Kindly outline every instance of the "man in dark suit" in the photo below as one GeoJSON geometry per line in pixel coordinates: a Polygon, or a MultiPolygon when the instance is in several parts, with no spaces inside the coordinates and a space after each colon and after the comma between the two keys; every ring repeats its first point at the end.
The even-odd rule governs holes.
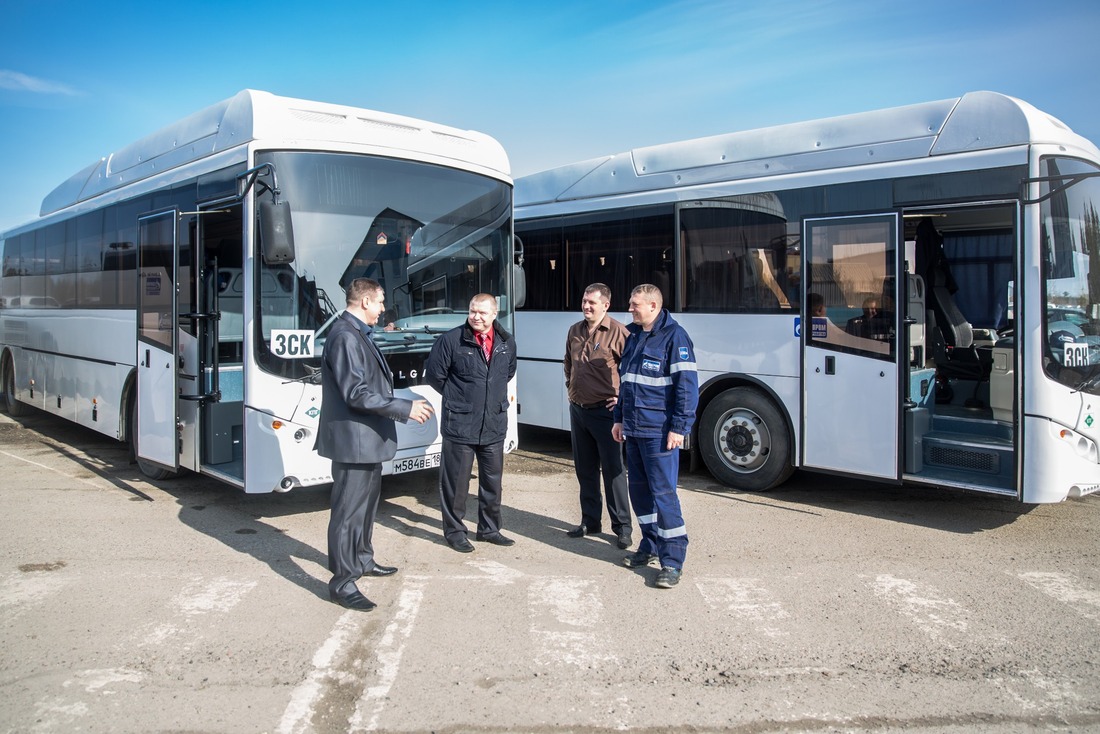
{"type": "Polygon", "coordinates": [[[360,592],[355,583],[362,575],[389,576],[399,569],[379,564],[374,559],[372,533],[380,497],[382,462],[391,460],[397,452],[395,420],[425,422],[434,411],[427,401],[394,398],[392,373],[372,337],[373,328],[384,309],[384,289],[373,279],[357,278],[347,287],[345,310],[330,329],[324,346],[322,365],[322,407],[315,447],[320,455],[332,460],[333,481],[328,539],[329,570],[334,574],[329,584],[330,599],[346,608],[368,611],[377,606],[360,592]]]}
{"type": "Polygon", "coordinates": [[[473,460],[478,458],[479,506],[476,540],[509,547],[515,542],[502,534],[501,503],[504,443],[508,426],[508,384],[516,372],[517,356],[513,337],[495,321],[498,309],[495,297],[482,292],[471,299],[467,322],[441,335],[433,346],[426,368],[426,381],[441,394],[443,400],[441,433],[443,441],[440,489],[444,537],[453,550],[466,553],[475,550],[467,537],[464,517],[473,460]]]}

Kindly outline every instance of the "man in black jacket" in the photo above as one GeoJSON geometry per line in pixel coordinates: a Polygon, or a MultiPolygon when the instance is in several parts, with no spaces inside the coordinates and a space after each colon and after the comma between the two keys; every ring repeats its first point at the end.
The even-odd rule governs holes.
{"type": "Polygon", "coordinates": [[[513,545],[514,541],[501,534],[501,503],[504,443],[508,425],[508,383],[516,373],[517,356],[513,337],[495,322],[498,309],[495,296],[479,293],[471,299],[467,322],[441,336],[433,346],[426,368],[426,381],[442,395],[442,464],[440,472],[440,490],[444,536],[450,546],[460,552],[470,552],[474,549],[468,538],[464,519],[473,459],[478,458],[479,508],[476,540],[503,546],[513,545]]]}
{"type": "Polygon", "coordinates": [[[392,460],[397,450],[395,421],[424,423],[434,411],[428,401],[394,398],[392,373],[370,334],[384,308],[384,291],[378,282],[367,278],[357,278],[347,287],[346,308],[328,332],[322,359],[322,407],[315,447],[319,454],[332,460],[331,512],[328,533],[329,570],[334,574],[329,584],[330,599],[346,608],[368,611],[377,606],[362,594],[354,582],[363,575],[389,576],[399,569],[379,564],[374,559],[372,532],[380,497],[382,462],[392,460]]]}

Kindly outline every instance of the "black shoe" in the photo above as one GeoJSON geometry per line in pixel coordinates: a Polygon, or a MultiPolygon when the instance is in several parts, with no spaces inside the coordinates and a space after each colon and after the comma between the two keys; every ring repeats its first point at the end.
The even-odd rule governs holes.
{"type": "Polygon", "coordinates": [[[354,610],[365,611],[373,610],[377,605],[364,596],[360,591],[356,590],[348,595],[330,595],[331,601],[345,608],[354,610]]]}
{"type": "Polygon", "coordinates": [[[476,534],[476,540],[489,543],[500,546],[511,546],[515,544],[514,540],[503,535],[498,532],[497,533],[485,534],[480,533],[476,534]]]}
{"type": "Polygon", "coordinates": [[[582,523],[578,526],[566,532],[568,537],[575,538],[580,538],[589,535],[597,534],[601,532],[600,526],[591,527],[584,523],[582,523]]]}
{"type": "Polygon", "coordinates": [[[623,558],[622,564],[629,568],[636,568],[645,567],[658,558],[656,555],[638,551],[631,555],[623,558]]]}
{"type": "Polygon", "coordinates": [[[632,537],[630,529],[622,529],[617,532],[617,547],[622,550],[629,548],[632,544],[632,537]]]}
{"type": "Polygon", "coordinates": [[[463,553],[469,553],[474,551],[474,547],[465,536],[463,536],[453,541],[447,538],[447,542],[453,550],[463,553]]]}
{"type": "Polygon", "coordinates": [[[386,566],[378,564],[375,564],[373,568],[366,573],[366,575],[381,577],[389,576],[397,573],[398,569],[397,567],[386,566]]]}
{"type": "Polygon", "coordinates": [[[655,580],[655,586],[659,588],[669,589],[675,586],[679,583],[682,573],[680,569],[664,566],[655,580]]]}

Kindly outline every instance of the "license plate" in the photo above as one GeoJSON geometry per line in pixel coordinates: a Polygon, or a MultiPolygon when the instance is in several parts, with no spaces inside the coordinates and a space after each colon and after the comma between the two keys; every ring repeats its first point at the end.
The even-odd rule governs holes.
{"type": "Polygon", "coordinates": [[[441,463],[441,453],[435,453],[422,456],[394,460],[392,466],[392,473],[395,474],[403,473],[425,469],[439,467],[441,463]]]}

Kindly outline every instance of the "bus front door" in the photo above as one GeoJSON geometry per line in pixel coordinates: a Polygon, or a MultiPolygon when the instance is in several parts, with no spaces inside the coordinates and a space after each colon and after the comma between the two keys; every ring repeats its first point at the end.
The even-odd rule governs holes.
{"type": "Polygon", "coordinates": [[[132,434],[139,463],[144,461],[171,471],[179,469],[177,432],[178,418],[177,320],[178,316],[177,275],[178,250],[177,229],[178,211],[173,210],[139,218],[137,329],[137,377],[136,422],[132,434]]]}
{"type": "Polygon", "coordinates": [[[899,480],[899,397],[898,340],[901,333],[898,312],[898,215],[878,215],[805,220],[803,224],[802,271],[803,292],[801,322],[802,366],[802,392],[801,459],[804,467],[886,479],[899,480]]]}

